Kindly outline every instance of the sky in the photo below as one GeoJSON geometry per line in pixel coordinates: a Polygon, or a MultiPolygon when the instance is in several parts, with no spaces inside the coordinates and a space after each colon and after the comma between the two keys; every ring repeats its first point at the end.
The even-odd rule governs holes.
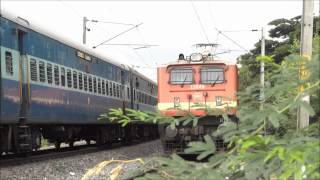
{"type": "MultiPolygon", "coordinates": [[[[98,23],[88,22],[87,41],[86,45],[90,48],[131,28],[131,25],[115,24],[110,22],[141,25],[129,31],[94,49],[98,53],[105,55],[120,63],[129,65],[145,75],[156,81],[156,67],[177,60],[179,53],[187,55],[200,51],[193,46],[198,43],[215,43],[219,44],[216,50],[218,58],[230,63],[236,63],[236,58],[253,48],[255,43],[261,38],[261,31],[253,32],[249,30],[265,28],[267,32],[272,26],[266,25],[271,21],[278,18],[291,18],[302,14],[302,0],[283,0],[255,1],[251,0],[243,1],[222,0],[202,1],[197,0],[191,1],[88,1],[61,0],[55,1],[17,1],[1,0],[1,9],[28,20],[32,24],[47,30],[65,39],[81,44],[83,33],[83,16],[91,20],[98,20],[98,23]],[[115,44],[142,44],[155,45],[148,48],[139,48],[142,46],[124,45],[115,44]],[[233,42],[216,31],[221,31],[235,42],[233,42]]],[[[314,14],[319,15],[319,0],[315,0],[314,14]]]]}

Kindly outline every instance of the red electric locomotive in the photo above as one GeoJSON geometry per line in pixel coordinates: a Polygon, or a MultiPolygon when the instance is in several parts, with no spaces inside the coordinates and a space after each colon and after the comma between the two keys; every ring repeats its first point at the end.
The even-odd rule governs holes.
{"type": "Polygon", "coordinates": [[[238,83],[237,72],[237,66],[234,64],[229,64],[220,60],[216,60],[209,53],[205,54],[195,53],[185,58],[183,54],[180,54],[178,61],[163,67],[158,67],[158,109],[163,115],[173,117],[181,117],[191,112],[195,116],[200,117],[198,123],[198,127],[192,127],[192,125],[182,126],[172,129],[168,126],[164,125],[159,126],[159,130],[163,145],[166,152],[171,152],[182,153],[188,142],[198,140],[202,140],[204,135],[211,133],[223,122],[222,113],[227,113],[231,119],[235,119],[235,115],[237,106],[237,101],[236,96],[238,83]],[[219,112],[217,113],[209,113],[211,112],[219,112]]]}

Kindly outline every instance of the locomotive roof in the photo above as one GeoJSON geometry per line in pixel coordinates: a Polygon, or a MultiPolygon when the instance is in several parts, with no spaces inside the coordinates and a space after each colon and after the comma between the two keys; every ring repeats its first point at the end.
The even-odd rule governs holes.
{"type": "Polygon", "coordinates": [[[231,63],[223,60],[217,60],[202,62],[189,62],[185,60],[176,60],[178,61],[173,61],[166,64],[162,65],[162,67],[173,66],[177,65],[181,66],[186,65],[204,65],[211,64],[209,65],[218,64],[232,65],[235,63],[231,63]]]}
{"type": "Polygon", "coordinates": [[[103,56],[94,51],[90,49],[86,46],[79,43],[77,43],[66,38],[62,38],[62,37],[47,30],[39,26],[31,24],[29,21],[25,22],[23,18],[14,15],[8,12],[6,12],[2,10],[0,14],[3,17],[22,26],[26,28],[44,35],[49,37],[64,44],[68,46],[84,52],[95,57],[112,64],[124,69],[128,70],[129,68],[125,65],[119,63],[114,60],[111,59],[113,58],[103,56]]]}

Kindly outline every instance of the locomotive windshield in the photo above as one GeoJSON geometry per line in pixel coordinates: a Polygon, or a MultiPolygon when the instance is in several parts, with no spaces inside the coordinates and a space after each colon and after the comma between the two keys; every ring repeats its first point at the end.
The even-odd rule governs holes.
{"type": "Polygon", "coordinates": [[[193,78],[193,73],[192,68],[176,68],[171,70],[170,81],[171,84],[192,84],[193,78]]]}
{"type": "Polygon", "coordinates": [[[218,67],[205,67],[201,69],[201,83],[206,84],[210,84],[223,83],[224,81],[224,68],[218,67]]]}

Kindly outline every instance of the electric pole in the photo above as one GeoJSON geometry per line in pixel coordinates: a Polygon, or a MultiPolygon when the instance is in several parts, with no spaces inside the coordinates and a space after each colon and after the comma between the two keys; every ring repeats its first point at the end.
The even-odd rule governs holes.
{"type": "MultiPolygon", "coordinates": [[[[312,50],[313,27],[313,11],[314,1],[312,0],[303,0],[303,10],[301,28],[300,52],[300,56],[304,59],[302,60],[305,61],[311,60],[312,50]]],[[[297,127],[299,128],[303,128],[308,126],[309,124],[309,115],[301,106],[298,108],[297,121],[297,127]]],[[[305,62],[302,62],[299,68],[300,68],[300,79],[303,80],[307,78],[308,74],[308,73],[305,69],[305,65],[304,67],[305,62]]],[[[309,104],[310,102],[310,96],[307,94],[303,94],[302,97],[302,101],[309,104]]],[[[304,87],[300,87],[300,92],[303,91],[304,87]]]]}
{"type": "Polygon", "coordinates": [[[86,44],[86,33],[87,29],[86,24],[89,20],[85,17],[83,17],[83,44],[86,44]]]}
{"type": "MultiPolygon", "coordinates": [[[[264,62],[262,59],[260,62],[260,98],[261,102],[260,107],[261,111],[263,109],[264,93],[264,83],[265,85],[264,80],[265,82],[264,77],[264,62]]],[[[262,37],[261,38],[261,55],[262,57],[265,56],[265,40],[264,33],[264,29],[262,26],[261,33],[262,37]]]]}

